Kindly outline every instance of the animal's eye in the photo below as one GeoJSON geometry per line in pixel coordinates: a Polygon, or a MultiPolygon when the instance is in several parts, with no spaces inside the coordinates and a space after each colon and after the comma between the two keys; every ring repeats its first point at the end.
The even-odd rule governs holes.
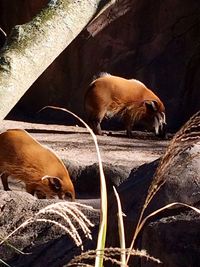
{"type": "Polygon", "coordinates": [[[65,199],[68,200],[72,200],[73,198],[72,193],[70,192],[66,192],[65,195],[65,199]]]}

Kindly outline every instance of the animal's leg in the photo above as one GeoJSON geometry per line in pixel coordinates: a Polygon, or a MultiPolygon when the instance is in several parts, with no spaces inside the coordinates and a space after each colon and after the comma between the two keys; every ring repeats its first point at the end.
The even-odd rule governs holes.
{"type": "Polygon", "coordinates": [[[128,127],[126,131],[127,137],[131,138],[133,136],[132,131],[132,127],[129,127],[129,129],[128,127]]]}
{"type": "Polygon", "coordinates": [[[46,199],[46,195],[42,192],[37,190],[36,191],[35,193],[39,200],[40,199],[46,199]]]}
{"type": "Polygon", "coordinates": [[[96,135],[103,135],[101,128],[101,122],[103,119],[105,115],[106,111],[102,111],[100,114],[100,112],[96,114],[98,115],[89,117],[89,124],[93,131],[96,135]]]}
{"type": "Polygon", "coordinates": [[[33,185],[27,184],[26,185],[26,191],[32,195],[36,195],[38,198],[39,199],[44,199],[47,197],[40,191],[36,190],[36,189],[33,185]]]}
{"type": "Polygon", "coordinates": [[[7,191],[11,190],[8,185],[8,178],[9,174],[5,172],[4,171],[1,175],[1,178],[4,190],[7,191]]]}
{"type": "Polygon", "coordinates": [[[127,135],[130,139],[132,137],[132,133],[133,123],[130,116],[126,115],[124,118],[124,122],[126,130],[127,135]]]}
{"type": "Polygon", "coordinates": [[[89,122],[89,124],[93,131],[96,135],[102,135],[102,130],[101,129],[100,122],[97,120],[93,120],[89,122]]]}
{"type": "Polygon", "coordinates": [[[32,185],[28,184],[26,184],[25,189],[26,187],[26,191],[32,195],[34,195],[35,191],[35,189],[32,185]]]}

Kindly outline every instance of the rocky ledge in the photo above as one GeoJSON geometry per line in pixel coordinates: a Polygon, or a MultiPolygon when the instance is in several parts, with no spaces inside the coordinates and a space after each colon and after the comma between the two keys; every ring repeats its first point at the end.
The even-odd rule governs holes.
{"type": "MultiPolygon", "coordinates": [[[[187,125],[185,130],[172,141],[155,139],[152,134],[135,132],[132,139],[125,138],[124,132],[116,132],[109,135],[98,137],[98,141],[101,153],[108,189],[108,204],[109,208],[108,223],[107,246],[119,246],[116,202],[113,192],[112,186],[116,185],[122,203],[123,211],[126,215],[124,219],[127,246],[130,246],[131,239],[147,194],[153,190],[155,186],[163,184],[148,206],[143,216],[145,216],[167,204],[178,201],[198,208],[200,201],[200,140],[198,115],[195,123],[187,125]]],[[[61,224],[63,219],[56,214],[51,214],[46,217],[38,217],[38,211],[52,204],[60,205],[57,200],[39,200],[25,192],[19,182],[10,181],[13,191],[7,192],[0,190],[0,225],[2,238],[9,234],[27,219],[32,218],[33,222],[13,234],[0,248],[0,258],[15,267],[24,266],[49,266],[54,267],[67,265],[73,257],[81,252],[81,248],[76,246],[75,241],[56,225],[37,219],[53,220],[61,224]],[[18,253],[11,245],[23,251],[25,254],[18,253]]],[[[68,169],[74,183],[77,194],[77,202],[94,207],[90,208],[83,206],[79,208],[82,212],[92,223],[87,227],[91,230],[92,240],[86,238],[82,228],[71,215],[70,220],[75,223],[78,232],[83,241],[84,250],[95,249],[99,219],[99,179],[97,158],[92,139],[84,128],[54,125],[34,124],[10,121],[4,121],[1,125],[1,132],[9,128],[22,128],[28,130],[37,140],[53,149],[62,158],[68,169]]],[[[164,267],[197,267],[200,259],[198,241],[200,217],[197,212],[179,204],[170,209],[165,210],[148,220],[139,235],[136,244],[138,248],[146,249],[150,255],[157,257],[162,261],[164,267]]],[[[154,262],[134,259],[137,265],[143,267],[156,266],[154,262]]],[[[67,230],[71,225],[66,225],[67,230]]],[[[111,262],[106,266],[111,266],[111,262]]],[[[133,262],[129,262],[132,267],[133,262]]]]}

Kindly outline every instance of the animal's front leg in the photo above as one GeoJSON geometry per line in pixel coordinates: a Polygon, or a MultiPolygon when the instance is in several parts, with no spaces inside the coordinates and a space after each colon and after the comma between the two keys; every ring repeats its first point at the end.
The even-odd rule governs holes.
{"type": "Polygon", "coordinates": [[[26,187],[26,190],[29,194],[34,195],[35,191],[35,187],[32,186],[34,185],[26,184],[25,189],[26,187]]]}
{"type": "Polygon", "coordinates": [[[131,138],[133,136],[132,133],[133,123],[131,119],[131,117],[126,114],[126,116],[124,118],[124,125],[125,123],[127,137],[131,138]]]}
{"type": "Polygon", "coordinates": [[[127,136],[128,138],[132,138],[133,137],[132,130],[131,129],[133,128],[128,128],[126,131],[127,136]]]}
{"type": "Polygon", "coordinates": [[[46,195],[42,192],[37,190],[36,189],[35,194],[38,198],[39,199],[46,199],[46,195]]]}
{"type": "Polygon", "coordinates": [[[26,191],[32,195],[34,196],[34,195],[39,199],[44,199],[46,198],[45,194],[35,188],[36,187],[32,185],[34,184],[26,184],[26,191]]]}
{"type": "Polygon", "coordinates": [[[8,185],[8,178],[9,174],[5,172],[4,171],[1,175],[1,178],[4,190],[7,191],[11,190],[8,185]]]}

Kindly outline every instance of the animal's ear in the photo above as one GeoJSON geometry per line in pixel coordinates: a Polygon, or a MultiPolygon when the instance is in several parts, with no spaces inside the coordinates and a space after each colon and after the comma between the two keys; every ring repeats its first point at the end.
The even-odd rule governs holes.
{"type": "Polygon", "coordinates": [[[158,102],[155,100],[147,100],[145,101],[145,105],[147,109],[147,110],[155,112],[159,111],[158,110],[158,102]]]}
{"type": "Polygon", "coordinates": [[[42,180],[43,184],[48,185],[52,191],[56,192],[56,193],[61,191],[62,184],[61,183],[61,179],[57,177],[51,176],[45,175],[47,176],[42,177],[42,180]]]}

